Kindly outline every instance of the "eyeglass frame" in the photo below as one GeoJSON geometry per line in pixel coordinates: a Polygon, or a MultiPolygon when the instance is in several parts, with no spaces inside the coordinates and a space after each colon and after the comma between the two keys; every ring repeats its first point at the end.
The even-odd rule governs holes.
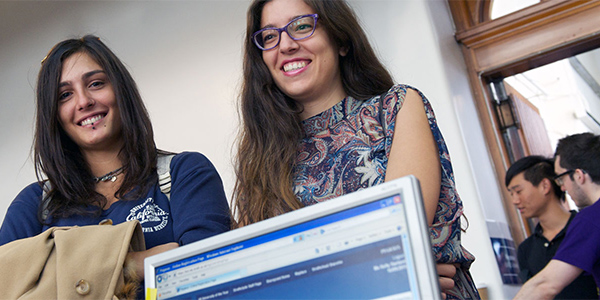
{"type": "Polygon", "coordinates": [[[274,27],[269,27],[263,28],[259,30],[252,34],[251,39],[252,41],[260,50],[265,51],[270,50],[276,48],[279,44],[281,40],[282,32],[286,32],[291,39],[295,41],[303,40],[312,36],[316,30],[317,23],[318,19],[318,14],[309,14],[303,15],[297,17],[293,19],[288,23],[284,26],[280,28],[274,27]],[[286,30],[293,22],[306,17],[311,17],[314,19],[314,23],[312,32],[308,35],[304,37],[300,38],[295,38],[286,30]],[[266,30],[276,30],[278,33],[278,41],[273,47],[267,48],[260,46],[255,37],[266,30]]]}
{"type": "Polygon", "coordinates": [[[576,170],[568,170],[555,176],[554,177],[553,179],[555,183],[559,186],[562,186],[564,182],[563,183],[562,177],[566,175],[569,175],[575,173],[576,170]]]}

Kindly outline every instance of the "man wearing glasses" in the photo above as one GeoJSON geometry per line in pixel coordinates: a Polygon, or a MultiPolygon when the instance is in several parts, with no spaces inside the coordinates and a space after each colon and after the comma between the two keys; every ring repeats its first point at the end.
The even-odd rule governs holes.
{"type": "MultiPolygon", "coordinates": [[[[543,269],[552,259],[563,240],[569,224],[576,215],[575,211],[569,212],[565,206],[564,192],[555,181],[554,160],[539,156],[528,156],[520,159],[510,166],[506,173],[505,182],[513,203],[519,210],[522,216],[526,218],[537,218],[538,222],[533,233],[519,245],[517,256],[520,270],[519,277],[524,283],[543,269]]],[[[559,299],[598,299],[598,294],[594,278],[588,274],[582,274],[555,296],[559,299]]]]}
{"type": "Polygon", "coordinates": [[[567,192],[579,207],[584,207],[571,222],[564,239],[552,260],[542,271],[525,283],[514,299],[551,299],[567,285],[584,271],[593,275],[597,285],[600,281],[600,204],[599,200],[600,196],[600,136],[589,133],[582,133],[569,136],[559,140],[555,154],[555,181],[563,190],[567,192]]]}

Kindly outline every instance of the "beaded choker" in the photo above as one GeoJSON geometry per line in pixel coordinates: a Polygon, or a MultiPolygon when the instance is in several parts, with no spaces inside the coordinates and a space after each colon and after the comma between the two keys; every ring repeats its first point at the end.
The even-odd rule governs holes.
{"type": "Polygon", "coordinates": [[[122,173],[123,169],[123,167],[121,167],[104,175],[99,177],[93,177],[93,179],[96,183],[101,182],[105,182],[110,180],[111,182],[115,182],[117,178],[118,175],[122,173]]]}

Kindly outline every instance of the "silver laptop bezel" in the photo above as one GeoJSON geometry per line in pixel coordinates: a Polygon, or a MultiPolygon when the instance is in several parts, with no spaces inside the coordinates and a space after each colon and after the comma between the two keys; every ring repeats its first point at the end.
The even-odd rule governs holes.
{"type": "Polygon", "coordinates": [[[210,251],[295,225],[384,198],[392,195],[401,194],[404,201],[409,234],[411,238],[412,254],[419,254],[423,253],[432,255],[412,255],[417,271],[417,281],[420,297],[424,299],[434,299],[439,298],[441,294],[432,251],[428,226],[425,214],[419,182],[414,176],[410,175],[401,178],[336,198],[331,200],[294,211],[221,234],[162,253],[146,258],[144,262],[145,274],[145,288],[156,288],[155,277],[155,268],[183,259],[210,251]]]}

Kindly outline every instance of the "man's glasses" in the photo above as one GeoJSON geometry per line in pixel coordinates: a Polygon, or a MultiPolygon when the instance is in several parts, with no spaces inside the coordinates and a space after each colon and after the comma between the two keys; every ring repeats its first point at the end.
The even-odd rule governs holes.
{"type": "Polygon", "coordinates": [[[562,178],[563,176],[572,174],[576,171],[574,170],[568,170],[562,173],[557,175],[553,178],[555,182],[558,186],[562,186],[563,184],[563,180],[562,178]]]}
{"type": "Polygon", "coordinates": [[[296,41],[308,38],[308,37],[312,36],[315,30],[318,17],[318,14],[311,14],[297,17],[281,28],[270,27],[259,30],[252,35],[252,40],[258,48],[264,51],[277,47],[280,41],[282,32],[285,31],[291,39],[296,41]]]}

